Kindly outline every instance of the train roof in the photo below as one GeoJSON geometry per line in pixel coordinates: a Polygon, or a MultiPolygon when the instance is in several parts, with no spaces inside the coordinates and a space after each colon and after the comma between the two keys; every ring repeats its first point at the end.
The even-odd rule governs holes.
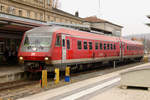
{"type": "Polygon", "coordinates": [[[76,37],[83,38],[85,38],[97,40],[109,41],[114,42],[119,42],[120,40],[124,42],[124,43],[131,44],[140,45],[144,45],[140,42],[134,41],[125,39],[121,37],[120,39],[120,37],[110,36],[103,35],[99,34],[96,34],[88,32],[75,29],[61,26],[56,26],[53,25],[49,26],[45,26],[37,27],[33,29],[29,30],[30,31],[34,31],[34,32],[38,31],[39,33],[39,31],[54,32],[62,33],[76,37]]]}
{"type": "Polygon", "coordinates": [[[121,39],[122,41],[128,44],[132,44],[139,45],[143,45],[143,43],[141,42],[130,40],[122,38],[121,39]]]}
{"type": "Polygon", "coordinates": [[[63,33],[61,32],[63,32],[68,35],[75,36],[73,37],[85,38],[97,40],[109,41],[118,42],[119,40],[119,38],[118,37],[110,36],[103,35],[90,33],[90,32],[83,31],[70,28],[63,27],[59,27],[59,26],[55,28],[59,29],[55,31],[63,33]]]}

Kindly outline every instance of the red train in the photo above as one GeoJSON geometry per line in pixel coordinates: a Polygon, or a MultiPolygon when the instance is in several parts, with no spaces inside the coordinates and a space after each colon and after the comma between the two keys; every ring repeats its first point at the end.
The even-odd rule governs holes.
{"type": "Polygon", "coordinates": [[[24,35],[19,49],[18,56],[20,63],[24,64],[26,70],[31,72],[36,71],[41,71],[41,70],[46,68],[50,71],[52,71],[55,67],[59,67],[62,71],[67,65],[74,67],[77,65],[82,65],[86,64],[87,65],[93,63],[100,62],[102,63],[107,61],[110,62],[118,60],[135,60],[133,59],[139,60],[143,57],[144,53],[144,48],[142,43],[124,39],[119,37],[101,35],[83,31],[78,30],[70,28],[57,26],[41,26],[43,27],[38,27],[30,30],[25,33],[24,35]]]}

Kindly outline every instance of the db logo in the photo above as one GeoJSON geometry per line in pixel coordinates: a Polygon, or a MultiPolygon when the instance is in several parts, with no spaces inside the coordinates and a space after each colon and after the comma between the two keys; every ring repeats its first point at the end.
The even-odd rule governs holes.
{"type": "Polygon", "coordinates": [[[31,53],[31,56],[35,56],[35,53],[31,53]]]}

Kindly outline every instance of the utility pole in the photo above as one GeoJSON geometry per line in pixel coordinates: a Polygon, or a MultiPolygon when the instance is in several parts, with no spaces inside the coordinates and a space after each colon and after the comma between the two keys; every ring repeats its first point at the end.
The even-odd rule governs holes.
{"type": "Polygon", "coordinates": [[[99,7],[99,11],[100,9],[100,0],[98,0],[99,2],[98,1],[99,7]]]}
{"type": "Polygon", "coordinates": [[[101,4],[100,0],[98,0],[98,14],[99,18],[102,17],[101,14],[101,4]]]}

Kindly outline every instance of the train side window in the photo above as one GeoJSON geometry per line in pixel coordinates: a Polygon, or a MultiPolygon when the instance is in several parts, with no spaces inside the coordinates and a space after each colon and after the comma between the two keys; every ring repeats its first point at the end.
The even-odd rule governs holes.
{"type": "Polygon", "coordinates": [[[82,49],[82,42],[81,41],[77,41],[77,43],[78,49],[82,49]]]}
{"type": "Polygon", "coordinates": [[[70,49],[70,40],[67,40],[67,49],[70,49]]]}
{"type": "Polygon", "coordinates": [[[89,48],[91,51],[92,47],[92,42],[89,42],[89,48]]]}
{"type": "Polygon", "coordinates": [[[109,50],[109,44],[107,44],[107,50],[109,50]]]}
{"type": "Polygon", "coordinates": [[[60,35],[57,35],[56,38],[56,44],[54,45],[59,46],[60,46],[61,42],[61,41],[60,37],[61,39],[60,35]]]}
{"type": "Polygon", "coordinates": [[[102,44],[101,42],[100,45],[100,49],[103,49],[102,44]]]}
{"type": "Polygon", "coordinates": [[[104,42],[104,51],[106,48],[106,44],[104,42]]]}
{"type": "Polygon", "coordinates": [[[98,42],[96,42],[95,44],[95,48],[97,51],[98,47],[98,42]]]}
{"type": "Polygon", "coordinates": [[[88,42],[84,41],[84,49],[87,49],[87,43],[88,42]]]}
{"type": "Polygon", "coordinates": [[[111,50],[113,50],[113,45],[111,43],[111,50]]]}
{"type": "Polygon", "coordinates": [[[65,39],[63,39],[62,42],[62,46],[65,47],[65,39]]]}
{"type": "Polygon", "coordinates": [[[116,45],[114,43],[114,50],[116,50],[116,45]]]}

